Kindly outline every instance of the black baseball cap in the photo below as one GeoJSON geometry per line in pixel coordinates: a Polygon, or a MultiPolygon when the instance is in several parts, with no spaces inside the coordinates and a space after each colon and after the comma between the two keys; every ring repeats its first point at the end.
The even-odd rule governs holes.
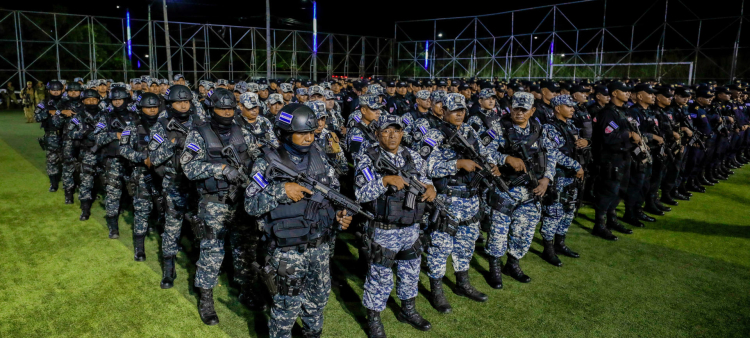
{"type": "Polygon", "coordinates": [[[653,94],[657,92],[656,91],[650,84],[644,83],[639,83],[633,88],[632,92],[636,93],[641,92],[645,92],[649,94],[653,94]]]}
{"type": "Polygon", "coordinates": [[[634,89],[623,82],[619,81],[613,81],[608,84],[607,88],[611,94],[612,93],[617,90],[623,91],[625,92],[629,92],[633,90],[634,89]]]}
{"type": "Polygon", "coordinates": [[[610,95],[609,90],[607,87],[600,85],[596,86],[595,85],[594,90],[595,94],[602,94],[607,96],[610,95]]]}
{"type": "Polygon", "coordinates": [[[539,86],[540,90],[545,88],[551,91],[552,92],[560,92],[561,88],[559,83],[552,81],[542,81],[539,86]]]}
{"type": "Polygon", "coordinates": [[[679,87],[675,89],[675,95],[677,95],[683,97],[689,97],[693,95],[694,95],[693,90],[687,87],[679,87]]]}

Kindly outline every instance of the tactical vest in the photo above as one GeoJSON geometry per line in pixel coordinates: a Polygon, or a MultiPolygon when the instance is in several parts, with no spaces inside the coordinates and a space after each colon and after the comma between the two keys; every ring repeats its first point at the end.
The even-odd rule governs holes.
{"type": "MultiPolygon", "coordinates": [[[[374,221],[401,227],[406,227],[414,224],[420,222],[425,211],[426,203],[417,200],[414,210],[406,210],[404,206],[406,199],[406,189],[396,190],[390,185],[388,190],[373,201],[364,204],[365,208],[373,213],[375,217],[374,221]]],[[[401,169],[405,175],[412,177],[419,177],[419,172],[415,167],[413,158],[405,148],[400,154],[403,158],[405,164],[401,169]]],[[[383,155],[380,150],[380,146],[375,146],[367,149],[367,154],[373,163],[377,163],[379,159],[383,155]]]]}
{"type": "Polygon", "coordinates": [[[49,115],[49,111],[59,110],[58,106],[62,103],[62,100],[54,100],[50,98],[44,103],[45,107],[44,110],[44,114],[48,114],[48,118],[42,121],[42,127],[45,131],[45,133],[58,132],[62,129],[61,128],[53,125],[51,122],[52,115],[49,115]]]}
{"type": "MultiPolygon", "coordinates": [[[[136,122],[139,118],[130,109],[126,109],[121,112],[112,111],[106,114],[105,119],[107,124],[105,132],[121,133],[128,125],[136,122]]],[[[119,141],[115,139],[102,148],[102,154],[106,157],[119,157],[119,141]]]]}
{"type": "Polygon", "coordinates": [[[469,117],[475,116],[479,117],[482,121],[484,125],[485,128],[489,128],[491,127],[491,123],[500,119],[499,115],[495,114],[486,114],[480,110],[477,111],[471,114],[470,115],[469,117]]]}
{"type": "MultiPolygon", "coordinates": [[[[270,234],[278,247],[288,247],[313,243],[322,238],[335,220],[335,211],[327,199],[318,193],[311,196],[307,196],[297,202],[281,203],[265,215],[266,232],[270,234]]],[[[278,160],[301,173],[305,173],[309,177],[326,185],[330,185],[330,179],[322,156],[325,156],[324,152],[314,143],[310,150],[300,163],[295,163],[290,159],[287,151],[282,147],[275,149],[268,147],[262,147],[266,159],[269,163],[274,160],[278,160]]],[[[272,177],[271,173],[267,171],[264,176],[272,177]]]]}
{"type": "MultiPolygon", "coordinates": [[[[179,160],[185,145],[187,134],[182,132],[176,128],[171,129],[168,127],[171,121],[174,120],[173,124],[174,123],[181,123],[173,117],[171,118],[160,118],[156,121],[161,124],[166,133],[166,140],[175,140],[173,150],[173,154],[172,158],[163,164],[175,169],[178,174],[180,173],[181,164],[179,160]]],[[[193,119],[193,124],[198,120],[193,119]]]]}
{"type": "Polygon", "coordinates": [[[137,124],[137,130],[136,128],[137,135],[135,135],[137,138],[134,150],[139,152],[148,151],[148,145],[150,138],[150,130],[151,128],[146,125],[143,121],[138,121],[137,124]]]}
{"type": "MultiPolygon", "coordinates": [[[[373,121],[366,127],[362,122],[358,122],[352,127],[361,130],[365,140],[370,144],[378,143],[377,139],[372,132],[370,128],[373,124],[378,122],[373,121]]],[[[355,142],[350,142],[350,147],[349,151],[351,154],[355,154],[359,152],[360,148],[362,142],[355,142]]]]}
{"type": "MultiPolygon", "coordinates": [[[[475,195],[476,191],[467,188],[465,192],[454,188],[457,187],[466,187],[470,185],[475,176],[475,172],[468,172],[464,170],[458,170],[456,174],[443,177],[437,179],[433,179],[433,183],[438,193],[456,197],[467,198],[475,195]]],[[[455,131],[447,129],[455,127],[446,123],[439,125],[439,129],[446,138],[455,131]]],[[[468,139],[467,137],[467,142],[476,150],[478,151],[478,140],[471,133],[468,139]]],[[[457,151],[457,158],[461,159],[461,156],[457,151]]],[[[461,130],[457,130],[456,132],[461,132],[461,130]]]]}
{"type": "Polygon", "coordinates": [[[585,106],[577,105],[575,109],[575,117],[576,123],[580,125],[580,137],[584,139],[591,140],[593,133],[593,122],[591,116],[586,109],[585,106]]]}
{"type": "MultiPolygon", "coordinates": [[[[251,159],[247,152],[248,148],[246,144],[240,127],[236,124],[232,124],[229,137],[226,141],[212,129],[210,123],[205,123],[195,127],[205,142],[207,161],[214,164],[222,164],[231,165],[229,159],[222,154],[222,151],[226,146],[233,145],[237,151],[243,166],[252,167],[251,159]]],[[[208,178],[197,183],[198,191],[202,194],[216,194],[220,192],[225,192],[229,190],[230,184],[225,180],[218,180],[213,175],[208,178]]]]}
{"type": "MultiPolygon", "coordinates": [[[[569,157],[575,159],[576,152],[577,150],[575,142],[576,141],[574,132],[569,125],[569,124],[556,118],[552,125],[562,136],[565,143],[558,148],[560,152],[569,157]]],[[[564,177],[574,177],[576,173],[572,170],[563,166],[559,163],[556,164],[556,176],[561,175],[564,177]]]]}
{"type": "MultiPolygon", "coordinates": [[[[519,150],[513,148],[513,145],[518,145],[524,148],[529,156],[529,163],[527,163],[527,171],[535,175],[538,179],[542,179],[546,166],[546,153],[542,148],[541,140],[542,130],[542,125],[534,119],[528,119],[530,131],[528,135],[522,135],[517,133],[512,122],[509,117],[501,119],[501,123],[504,129],[505,145],[503,153],[519,158],[523,157],[519,150]]],[[[507,181],[511,181],[521,176],[524,172],[517,172],[511,167],[506,165],[499,168],[502,175],[507,181]]]]}

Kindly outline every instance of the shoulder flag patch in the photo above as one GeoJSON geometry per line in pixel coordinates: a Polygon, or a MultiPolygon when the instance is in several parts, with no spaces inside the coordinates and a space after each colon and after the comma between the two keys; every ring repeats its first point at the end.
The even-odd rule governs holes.
{"type": "Polygon", "coordinates": [[[154,134],[154,137],[153,137],[157,142],[162,143],[163,143],[164,139],[158,134],[154,134]]]}
{"type": "Polygon", "coordinates": [[[406,125],[408,126],[410,123],[409,118],[408,120],[405,116],[402,120],[405,124],[406,125]]]}
{"type": "Polygon", "coordinates": [[[419,129],[422,133],[423,134],[427,134],[427,131],[425,127],[424,126],[420,126],[419,129]]]}
{"type": "Polygon", "coordinates": [[[126,130],[122,132],[121,135],[122,136],[126,136],[130,135],[130,130],[126,130]]]}
{"type": "Polygon", "coordinates": [[[374,176],[369,168],[370,167],[363,169],[363,174],[364,174],[368,181],[372,181],[374,178],[374,176]]]}
{"type": "Polygon", "coordinates": [[[193,143],[191,143],[187,145],[187,148],[196,152],[200,151],[201,148],[197,145],[193,143]]]}
{"type": "Polygon", "coordinates": [[[614,121],[610,121],[609,123],[609,127],[610,126],[614,129],[620,128],[619,127],[614,121]]]}
{"type": "Polygon", "coordinates": [[[487,132],[493,139],[497,139],[497,134],[491,127],[487,132]]]}
{"type": "Polygon", "coordinates": [[[437,142],[434,140],[430,138],[425,138],[424,141],[426,143],[433,147],[436,146],[437,142]]]}
{"type": "Polygon", "coordinates": [[[352,136],[352,141],[361,142],[365,141],[364,140],[362,137],[358,136],[352,136]]]}
{"type": "Polygon", "coordinates": [[[279,120],[287,124],[291,124],[293,117],[294,116],[285,112],[282,112],[279,117],[279,120]]]}
{"type": "Polygon", "coordinates": [[[80,121],[76,118],[72,118],[71,121],[72,122],[77,125],[81,124],[80,123],[80,121]]]}
{"type": "Polygon", "coordinates": [[[254,175],[253,176],[254,181],[262,188],[264,188],[269,184],[262,174],[259,172],[254,175]]]}
{"type": "Polygon", "coordinates": [[[107,126],[102,122],[100,122],[95,126],[100,129],[103,129],[107,126]]]}
{"type": "Polygon", "coordinates": [[[357,115],[353,115],[353,118],[356,122],[360,122],[361,120],[361,118],[357,115]]]}
{"type": "Polygon", "coordinates": [[[38,107],[43,109],[45,108],[44,104],[40,102],[37,106],[38,107]]]}

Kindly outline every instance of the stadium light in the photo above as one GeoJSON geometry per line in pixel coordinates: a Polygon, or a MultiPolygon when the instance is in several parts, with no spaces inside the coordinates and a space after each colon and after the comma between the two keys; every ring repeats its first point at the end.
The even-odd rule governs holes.
{"type": "Polygon", "coordinates": [[[131,35],[130,16],[129,11],[130,10],[126,11],[127,33],[127,40],[128,54],[129,60],[132,56],[131,35]]]}
{"type": "Polygon", "coordinates": [[[442,33],[438,33],[438,37],[441,38],[442,38],[443,34],[442,33]]]}
{"type": "Polygon", "coordinates": [[[313,1],[313,53],[317,53],[318,46],[317,45],[317,1],[313,1]]]}
{"type": "Polygon", "coordinates": [[[426,41],[425,48],[425,69],[429,68],[428,67],[429,55],[429,41],[426,41]]]}

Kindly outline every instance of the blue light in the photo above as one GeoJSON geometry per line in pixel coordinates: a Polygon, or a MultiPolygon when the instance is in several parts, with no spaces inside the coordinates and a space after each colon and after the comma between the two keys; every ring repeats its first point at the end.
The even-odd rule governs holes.
{"type": "Polygon", "coordinates": [[[137,68],[141,68],[141,64],[139,59],[137,62],[137,68]]]}
{"type": "Polygon", "coordinates": [[[128,57],[131,58],[132,56],[131,37],[130,18],[129,9],[126,13],[127,35],[127,39],[128,57]]]}
{"type": "Polygon", "coordinates": [[[317,2],[313,0],[313,52],[316,53],[318,48],[317,43],[317,2]]]}
{"type": "Polygon", "coordinates": [[[429,41],[426,41],[425,48],[425,69],[429,68],[428,67],[429,57],[429,41]]]}

